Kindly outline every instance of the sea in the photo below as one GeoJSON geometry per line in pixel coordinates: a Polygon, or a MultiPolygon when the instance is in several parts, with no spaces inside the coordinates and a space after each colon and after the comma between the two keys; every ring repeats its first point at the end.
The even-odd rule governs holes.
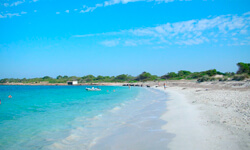
{"type": "Polygon", "coordinates": [[[102,91],[85,91],[86,87],[93,87],[91,86],[52,86],[0,85],[0,98],[1,102],[0,109],[0,150],[49,150],[53,149],[68,150],[80,150],[99,149],[103,150],[142,149],[167,149],[168,144],[174,136],[166,131],[162,130],[162,126],[168,123],[159,118],[166,112],[167,94],[159,90],[150,88],[114,86],[98,86],[102,91]],[[7,98],[10,94],[13,98],[7,98]]]}

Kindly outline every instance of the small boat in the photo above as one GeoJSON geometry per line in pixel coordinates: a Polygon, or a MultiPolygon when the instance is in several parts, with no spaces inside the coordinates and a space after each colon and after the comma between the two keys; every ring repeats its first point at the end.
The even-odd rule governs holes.
{"type": "Polygon", "coordinates": [[[101,91],[101,89],[100,88],[96,88],[92,87],[93,88],[86,88],[87,91],[101,91]]]}

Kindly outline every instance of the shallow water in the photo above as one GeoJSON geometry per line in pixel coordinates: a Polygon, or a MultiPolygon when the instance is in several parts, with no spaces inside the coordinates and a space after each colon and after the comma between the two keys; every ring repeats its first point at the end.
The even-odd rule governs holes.
{"type": "Polygon", "coordinates": [[[86,86],[0,86],[0,98],[2,102],[0,106],[0,149],[131,149],[131,146],[137,149],[150,149],[153,147],[160,149],[166,149],[166,143],[173,137],[160,129],[164,122],[158,118],[164,111],[166,98],[165,93],[150,89],[131,87],[131,90],[127,87],[104,86],[100,87],[102,91],[89,92],[85,91],[86,86]],[[14,97],[9,99],[7,95],[11,95],[14,97]],[[125,146],[130,144],[130,148],[125,146]],[[115,140],[115,143],[111,142],[115,140]]]}

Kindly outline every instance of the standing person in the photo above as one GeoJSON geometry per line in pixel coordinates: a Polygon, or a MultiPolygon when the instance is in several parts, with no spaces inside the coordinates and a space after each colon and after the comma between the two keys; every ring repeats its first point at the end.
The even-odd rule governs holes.
{"type": "Polygon", "coordinates": [[[0,106],[1,104],[1,98],[0,100],[0,106]]]}
{"type": "Polygon", "coordinates": [[[166,88],[166,83],[164,83],[164,91],[166,88]]]}

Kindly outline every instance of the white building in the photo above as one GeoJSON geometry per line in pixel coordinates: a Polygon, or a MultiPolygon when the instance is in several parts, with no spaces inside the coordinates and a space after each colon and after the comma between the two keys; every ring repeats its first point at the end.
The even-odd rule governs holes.
{"type": "Polygon", "coordinates": [[[78,83],[78,81],[67,81],[67,84],[70,85],[77,85],[78,83]]]}

